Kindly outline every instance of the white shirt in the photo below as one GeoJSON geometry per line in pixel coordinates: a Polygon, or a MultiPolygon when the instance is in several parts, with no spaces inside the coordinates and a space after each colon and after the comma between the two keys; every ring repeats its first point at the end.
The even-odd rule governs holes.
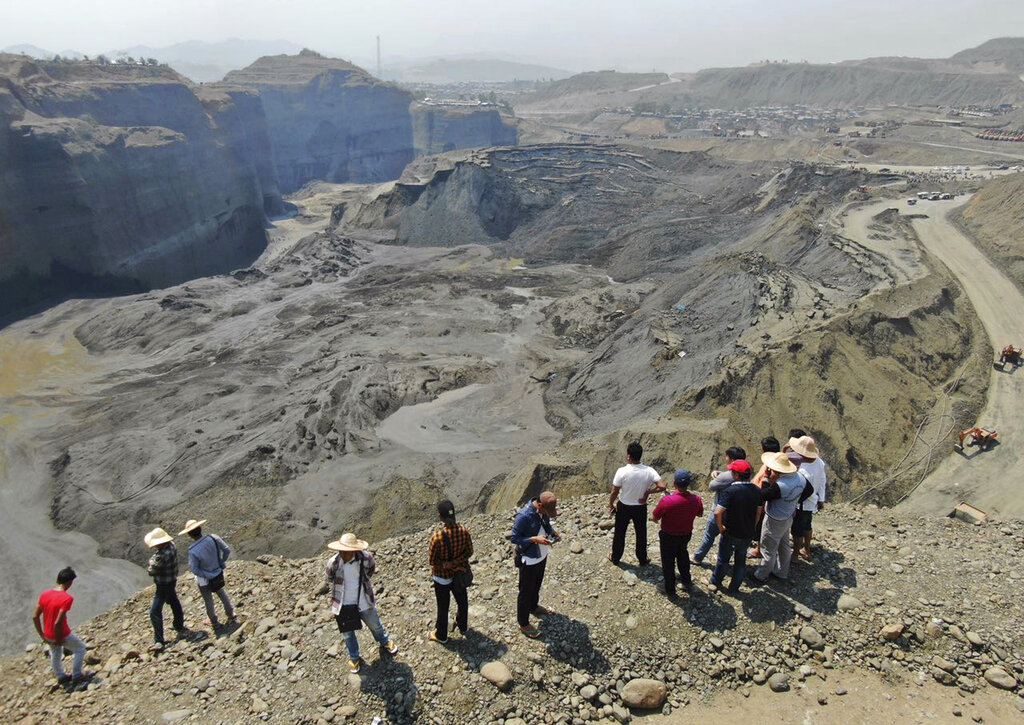
{"type": "Polygon", "coordinates": [[[826,493],[827,477],[825,472],[826,466],[821,457],[801,463],[800,469],[808,478],[814,489],[814,493],[809,498],[805,500],[801,507],[805,511],[816,511],[819,500],[823,504],[826,500],[826,493]]]}
{"type": "Polygon", "coordinates": [[[648,492],[652,484],[662,481],[660,475],[652,468],[643,464],[627,464],[616,471],[613,481],[613,488],[620,489],[619,500],[625,505],[640,505],[645,502],[641,500],[648,492]]]}
{"type": "Polygon", "coordinates": [[[540,563],[548,557],[548,551],[550,547],[546,545],[538,544],[538,547],[540,551],[540,555],[537,557],[531,557],[523,556],[522,560],[525,565],[530,566],[540,563]]]}
{"type": "Polygon", "coordinates": [[[344,580],[344,590],[342,598],[342,605],[349,605],[356,604],[358,599],[359,610],[364,611],[371,608],[371,604],[365,587],[359,589],[360,571],[359,561],[355,556],[348,563],[341,562],[344,580]]]}

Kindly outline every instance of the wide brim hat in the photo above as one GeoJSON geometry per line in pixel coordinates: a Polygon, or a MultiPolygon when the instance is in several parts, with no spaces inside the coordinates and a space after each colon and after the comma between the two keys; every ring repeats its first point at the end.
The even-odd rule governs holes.
{"type": "Polygon", "coordinates": [[[811,436],[802,436],[797,438],[790,438],[787,443],[790,449],[805,458],[819,458],[819,451],[815,441],[811,436]]]}
{"type": "Polygon", "coordinates": [[[327,548],[334,551],[363,551],[369,548],[369,543],[356,537],[354,533],[346,532],[336,541],[332,541],[327,544],[327,548]]]}
{"type": "Polygon", "coordinates": [[[768,468],[782,474],[791,474],[796,472],[799,468],[789,458],[786,453],[780,452],[766,452],[761,455],[761,462],[768,468]]]}
{"type": "Polygon", "coordinates": [[[151,548],[159,545],[173,541],[173,537],[168,534],[163,528],[157,527],[144,536],[144,541],[147,547],[151,548]]]}
{"type": "Polygon", "coordinates": [[[179,532],[179,535],[184,535],[190,532],[195,529],[200,527],[208,521],[206,520],[199,520],[189,519],[186,524],[182,531],[179,532]]]}

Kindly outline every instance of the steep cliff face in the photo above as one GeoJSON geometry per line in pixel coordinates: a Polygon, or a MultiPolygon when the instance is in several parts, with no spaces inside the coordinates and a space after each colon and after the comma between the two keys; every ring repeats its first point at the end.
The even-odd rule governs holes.
{"type": "Polygon", "coordinates": [[[77,64],[35,63],[20,57],[0,55],[0,311],[8,313],[24,305],[56,296],[111,293],[170,284],[250,264],[265,247],[265,209],[278,209],[281,202],[272,170],[265,163],[266,136],[256,97],[237,90],[201,100],[184,80],[168,69],[77,64]]]}
{"type": "Polygon", "coordinates": [[[513,145],[517,144],[517,128],[493,108],[470,108],[466,109],[427,105],[417,103],[412,106],[413,127],[415,152],[417,156],[441,153],[461,148],[513,145]]]}
{"type": "Polygon", "coordinates": [[[262,58],[243,70],[230,72],[225,78],[225,83],[258,91],[266,114],[277,174],[284,192],[292,191],[313,180],[337,182],[373,182],[397,178],[414,155],[412,118],[409,110],[412,94],[374,78],[359,68],[341,60],[326,58],[310,51],[304,51],[296,56],[272,56],[262,58]]]}

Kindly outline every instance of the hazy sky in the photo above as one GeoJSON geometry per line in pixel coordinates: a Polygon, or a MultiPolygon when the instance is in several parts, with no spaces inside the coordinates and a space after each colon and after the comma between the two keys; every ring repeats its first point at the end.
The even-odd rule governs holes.
{"type": "Polygon", "coordinates": [[[45,0],[37,4],[23,0],[0,0],[0,47],[27,42],[52,51],[73,50],[94,54],[134,45],[164,46],[187,40],[219,41],[227,38],[284,39],[341,57],[365,60],[374,56],[374,37],[381,34],[384,58],[494,52],[574,70],[614,67],[621,70],[689,71],[705,67],[741,65],[764,58],[825,62],[881,55],[944,57],[993,37],[1024,34],[1024,0],[704,0],[513,0],[505,3],[480,0],[223,0],[45,0]]]}

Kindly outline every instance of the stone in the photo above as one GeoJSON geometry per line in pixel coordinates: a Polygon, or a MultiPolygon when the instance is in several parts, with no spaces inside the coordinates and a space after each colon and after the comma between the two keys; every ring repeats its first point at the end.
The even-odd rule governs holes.
{"type": "Polygon", "coordinates": [[[623,725],[631,721],[631,714],[628,709],[617,703],[612,706],[612,717],[619,723],[623,725]]]}
{"type": "Polygon", "coordinates": [[[717,637],[709,637],[709,643],[715,651],[720,651],[724,648],[725,644],[723,640],[717,637]]]}
{"type": "Polygon", "coordinates": [[[806,625],[800,628],[799,636],[801,641],[805,643],[810,648],[816,650],[820,650],[824,648],[824,637],[812,626],[806,625]]]}
{"type": "Polygon", "coordinates": [[[165,723],[171,723],[178,722],[187,718],[191,715],[191,711],[186,709],[179,709],[181,710],[176,710],[164,712],[161,716],[161,721],[165,723]]]}
{"type": "Polygon", "coordinates": [[[794,606],[794,610],[797,615],[806,620],[811,620],[813,617],[813,611],[805,605],[801,603],[796,603],[794,606]]]}
{"type": "Polygon", "coordinates": [[[628,630],[635,630],[638,626],[638,619],[634,616],[631,615],[626,618],[625,623],[625,628],[628,630]]]}
{"type": "Polygon", "coordinates": [[[853,611],[862,608],[864,605],[862,601],[853,595],[843,593],[839,598],[837,605],[838,609],[842,611],[853,611]]]}
{"type": "Polygon", "coordinates": [[[956,664],[939,656],[934,656],[932,662],[932,664],[936,667],[946,672],[953,673],[956,668],[956,664]]]}
{"type": "Polygon", "coordinates": [[[895,641],[903,634],[904,626],[902,623],[893,623],[883,626],[879,633],[879,636],[886,641],[895,641]]]}
{"type": "Polygon", "coordinates": [[[586,685],[580,689],[580,696],[587,700],[590,700],[596,697],[598,693],[597,687],[593,685],[586,685]]]}
{"type": "Polygon", "coordinates": [[[576,554],[582,554],[584,551],[584,546],[582,542],[577,540],[570,543],[569,549],[571,553],[576,554]]]}
{"type": "Polygon", "coordinates": [[[984,647],[985,643],[983,639],[976,633],[972,631],[968,631],[965,636],[970,644],[975,648],[980,648],[984,647]]]}
{"type": "Polygon", "coordinates": [[[777,672],[768,679],[768,685],[773,692],[787,692],[790,688],[790,677],[787,673],[777,672]]]}
{"type": "Polygon", "coordinates": [[[254,695],[252,698],[250,707],[253,713],[258,714],[268,712],[269,708],[268,704],[258,696],[254,695]]]}
{"type": "Polygon", "coordinates": [[[500,661],[492,661],[483,665],[480,670],[480,674],[488,681],[501,691],[506,691],[512,686],[513,682],[512,674],[507,665],[500,661]]]}
{"type": "Polygon", "coordinates": [[[991,685],[1000,689],[1011,690],[1015,689],[1018,684],[1017,680],[1003,668],[998,666],[993,666],[986,669],[984,673],[985,680],[991,685]]]}
{"type": "Polygon", "coordinates": [[[621,694],[623,703],[630,708],[643,709],[657,709],[663,705],[667,697],[667,688],[665,684],[657,680],[645,678],[635,678],[626,683],[621,694]]]}

